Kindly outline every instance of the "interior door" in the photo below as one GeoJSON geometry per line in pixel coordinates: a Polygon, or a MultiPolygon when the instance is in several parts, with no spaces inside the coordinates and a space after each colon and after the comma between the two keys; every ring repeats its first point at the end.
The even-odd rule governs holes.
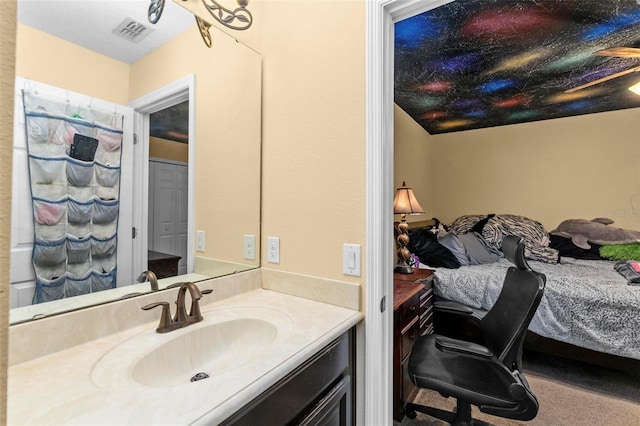
{"type": "Polygon", "coordinates": [[[188,213],[188,194],[189,196],[188,167],[185,165],[176,165],[177,190],[176,213],[176,230],[178,249],[177,255],[181,256],[178,268],[178,275],[187,274],[187,260],[188,238],[188,226],[189,222],[188,213]]]}
{"type": "Polygon", "coordinates": [[[149,250],[180,256],[178,274],[187,274],[188,224],[188,165],[158,160],[150,160],[150,188],[153,188],[152,196],[149,200],[150,233],[149,242],[149,250]]]}
{"type": "Polygon", "coordinates": [[[154,167],[155,174],[154,179],[153,209],[152,213],[153,221],[153,250],[169,254],[173,254],[176,250],[177,246],[176,241],[176,211],[175,200],[177,189],[177,181],[175,169],[172,164],[163,163],[157,162],[154,167]]]}

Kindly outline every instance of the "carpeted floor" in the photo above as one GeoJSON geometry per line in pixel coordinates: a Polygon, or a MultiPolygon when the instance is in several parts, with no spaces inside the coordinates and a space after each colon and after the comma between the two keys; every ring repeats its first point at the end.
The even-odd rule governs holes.
{"type": "MultiPolygon", "coordinates": [[[[523,363],[526,376],[534,393],[538,399],[540,407],[537,417],[531,421],[525,422],[504,419],[482,413],[473,406],[473,417],[498,426],[532,425],[549,426],[595,425],[602,426],[640,426],[640,370],[636,376],[629,374],[569,361],[545,355],[533,354],[526,354],[523,363]]],[[[420,390],[416,398],[416,402],[451,411],[455,406],[455,402],[452,398],[446,399],[432,391],[420,390]]],[[[411,420],[405,417],[400,426],[441,426],[447,424],[418,412],[417,419],[411,420]]]]}

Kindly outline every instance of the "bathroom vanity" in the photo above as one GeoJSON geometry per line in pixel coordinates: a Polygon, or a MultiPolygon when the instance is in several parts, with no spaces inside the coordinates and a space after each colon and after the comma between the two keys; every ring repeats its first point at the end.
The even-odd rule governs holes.
{"type": "Polygon", "coordinates": [[[11,327],[11,342],[15,342],[10,361],[8,388],[8,424],[85,425],[141,424],[204,425],[282,424],[292,421],[301,424],[314,424],[315,420],[332,419],[332,424],[353,424],[354,378],[354,328],[363,316],[358,310],[312,300],[262,288],[259,270],[198,283],[201,290],[213,289],[213,293],[201,298],[202,321],[167,333],[156,333],[160,311],[142,311],[141,307],[151,302],[175,301],[177,290],[168,290],[90,309],[11,327]],[[65,329],[70,337],[88,333],[93,335],[62,349],[33,357],[26,353],[30,345],[16,337],[27,329],[20,327],[31,327],[31,348],[46,343],[47,329],[65,329]],[[105,331],[87,327],[87,318],[102,315],[105,331]],[[140,324],[123,326],[134,317],[139,317],[140,324]],[[249,289],[241,276],[258,278],[249,281],[249,289]],[[241,288],[240,294],[227,295],[241,288]]]}

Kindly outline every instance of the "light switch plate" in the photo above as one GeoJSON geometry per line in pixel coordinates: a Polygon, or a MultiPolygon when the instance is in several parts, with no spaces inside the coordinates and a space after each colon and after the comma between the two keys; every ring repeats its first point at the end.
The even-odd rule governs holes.
{"type": "Polygon", "coordinates": [[[346,244],[346,242],[343,246],[343,273],[346,275],[361,276],[361,246],[357,244],[346,244]]]}
{"type": "Polygon", "coordinates": [[[256,240],[255,235],[249,235],[245,234],[244,237],[244,258],[248,260],[255,260],[255,249],[256,251],[255,244],[256,240]]]}
{"type": "Polygon", "coordinates": [[[199,231],[196,231],[197,237],[197,246],[196,250],[200,252],[204,252],[205,250],[205,231],[201,230],[197,230],[199,231]]]}
{"type": "Polygon", "coordinates": [[[280,261],[279,241],[279,237],[267,237],[267,262],[272,263],[279,263],[280,261]]]}

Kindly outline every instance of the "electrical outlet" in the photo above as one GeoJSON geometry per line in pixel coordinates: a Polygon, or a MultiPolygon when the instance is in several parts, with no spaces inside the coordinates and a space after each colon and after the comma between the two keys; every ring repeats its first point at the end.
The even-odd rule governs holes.
{"type": "Polygon", "coordinates": [[[280,256],[279,237],[267,237],[267,262],[272,263],[280,263],[280,256]]]}
{"type": "Polygon", "coordinates": [[[255,260],[255,244],[256,240],[255,235],[246,235],[245,233],[244,238],[244,258],[248,260],[255,260]]]}
{"type": "Polygon", "coordinates": [[[205,231],[200,230],[196,231],[197,237],[197,251],[202,252],[206,251],[205,250],[205,231]]]}

